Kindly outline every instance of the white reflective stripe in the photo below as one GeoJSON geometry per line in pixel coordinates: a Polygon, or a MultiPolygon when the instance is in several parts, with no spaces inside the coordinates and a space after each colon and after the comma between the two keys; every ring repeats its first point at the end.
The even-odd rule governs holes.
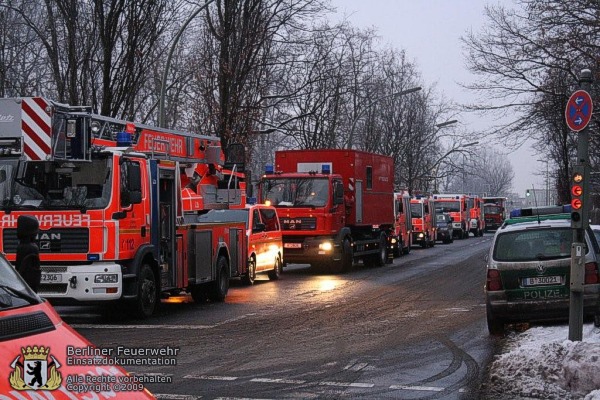
{"type": "Polygon", "coordinates": [[[29,153],[34,153],[34,157],[26,151],[25,154],[32,157],[32,159],[45,160],[47,155],[46,150],[41,148],[36,141],[40,142],[47,146],[47,150],[51,148],[51,118],[42,107],[37,104],[35,100],[31,98],[23,99],[23,101],[31,110],[32,116],[22,107],[22,124],[26,125],[29,129],[29,131],[23,130],[23,137],[25,149],[29,148],[29,153]],[[34,116],[41,120],[39,125],[35,120],[34,116]]]}

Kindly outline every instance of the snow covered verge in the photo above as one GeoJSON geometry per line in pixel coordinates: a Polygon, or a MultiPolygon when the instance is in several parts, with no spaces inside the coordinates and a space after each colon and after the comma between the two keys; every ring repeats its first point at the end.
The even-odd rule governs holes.
{"type": "Polygon", "coordinates": [[[503,354],[495,356],[490,368],[486,391],[490,398],[505,399],[523,398],[536,399],[573,399],[600,400],[600,330],[591,324],[583,326],[582,341],[573,342],[568,340],[568,325],[536,327],[523,332],[509,334],[506,339],[503,354]]]}

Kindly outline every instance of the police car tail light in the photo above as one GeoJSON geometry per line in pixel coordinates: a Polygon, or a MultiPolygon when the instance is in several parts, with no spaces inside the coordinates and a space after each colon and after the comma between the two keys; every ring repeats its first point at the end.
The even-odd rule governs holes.
{"type": "Polygon", "coordinates": [[[598,274],[598,267],[597,263],[593,262],[590,262],[585,264],[585,279],[584,283],[587,284],[596,284],[600,282],[600,280],[598,274]]]}
{"type": "Polygon", "coordinates": [[[499,270],[494,269],[488,269],[486,287],[488,291],[495,291],[502,290],[502,287],[503,288],[499,270]]]}

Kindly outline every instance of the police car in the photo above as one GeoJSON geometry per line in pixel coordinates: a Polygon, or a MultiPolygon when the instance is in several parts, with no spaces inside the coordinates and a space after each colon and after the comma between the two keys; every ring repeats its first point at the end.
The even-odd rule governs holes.
{"type": "MultiPolygon", "coordinates": [[[[569,310],[571,250],[573,239],[573,233],[569,213],[560,214],[534,215],[508,219],[496,233],[487,258],[487,276],[485,290],[488,329],[491,334],[502,334],[507,323],[568,320],[569,310]]],[[[600,286],[598,263],[600,248],[591,229],[587,229],[585,243],[582,250],[585,256],[585,272],[583,293],[584,307],[584,318],[594,318],[598,322],[600,286]]]]}

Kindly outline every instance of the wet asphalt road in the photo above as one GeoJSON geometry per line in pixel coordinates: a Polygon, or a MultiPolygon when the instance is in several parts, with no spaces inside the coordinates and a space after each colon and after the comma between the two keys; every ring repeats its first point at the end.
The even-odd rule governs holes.
{"type": "Polygon", "coordinates": [[[233,281],[225,303],[194,304],[189,297],[184,296],[164,301],[156,315],[143,322],[89,307],[57,307],[62,317],[78,331],[99,347],[114,348],[118,346],[178,349],[173,366],[127,366],[128,371],[167,382],[145,385],[157,398],[168,399],[346,399],[481,399],[480,386],[492,356],[499,346],[499,339],[489,336],[486,328],[483,286],[485,282],[485,255],[491,243],[491,234],[423,249],[414,247],[410,253],[383,267],[367,268],[359,263],[348,273],[337,275],[318,273],[304,265],[289,265],[278,282],[261,275],[253,287],[233,281]]]}

